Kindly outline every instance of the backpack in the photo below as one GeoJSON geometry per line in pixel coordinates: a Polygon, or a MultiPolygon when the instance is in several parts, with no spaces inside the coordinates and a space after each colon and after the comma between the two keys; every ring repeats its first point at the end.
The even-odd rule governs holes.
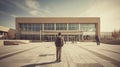
{"type": "Polygon", "coordinates": [[[63,42],[62,37],[58,36],[56,40],[56,46],[60,47],[63,46],[63,42]]]}

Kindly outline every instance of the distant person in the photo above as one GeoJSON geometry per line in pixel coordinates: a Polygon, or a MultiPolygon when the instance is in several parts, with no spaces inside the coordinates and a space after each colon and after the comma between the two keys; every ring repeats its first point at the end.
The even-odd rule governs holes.
{"type": "Polygon", "coordinates": [[[71,38],[72,43],[74,43],[74,38],[71,38]]]}
{"type": "Polygon", "coordinates": [[[65,45],[66,43],[66,41],[68,40],[64,39],[65,45]]]}
{"type": "Polygon", "coordinates": [[[86,36],[86,40],[89,40],[89,36],[87,34],[86,36]]]}
{"type": "Polygon", "coordinates": [[[100,45],[100,40],[97,34],[95,37],[95,38],[97,45],[100,45]]]}
{"type": "Polygon", "coordinates": [[[63,37],[62,37],[60,32],[59,32],[57,37],[56,38],[55,42],[56,48],[56,61],[60,62],[61,60],[61,55],[62,47],[64,44],[64,42],[63,37]]]}

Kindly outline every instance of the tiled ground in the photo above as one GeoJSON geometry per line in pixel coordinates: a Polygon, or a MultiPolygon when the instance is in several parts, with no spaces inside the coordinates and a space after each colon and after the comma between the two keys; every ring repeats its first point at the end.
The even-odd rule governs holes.
{"type": "Polygon", "coordinates": [[[66,42],[68,43],[64,45],[62,49],[62,61],[60,62],[55,62],[55,46],[53,42],[44,42],[40,43],[33,43],[27,44],[16,46],[8,46],[0,47],[0,67],[120,67],[120,45],[114,45],[102,44],[99,46],[95,45],[97,44],[93,42],[80,42],[76,43],[66,42]]]}

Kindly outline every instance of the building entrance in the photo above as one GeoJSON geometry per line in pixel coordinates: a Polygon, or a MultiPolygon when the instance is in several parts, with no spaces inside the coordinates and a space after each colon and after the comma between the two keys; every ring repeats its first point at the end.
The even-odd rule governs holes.
{"type": "Polygon", "coordinates": [[[63,35],[65,41],[80,41],[81,39],[80,40],[80,35],[63,35]]]}
{"type": "MultiPolygon", "coordinates": [[[[81,41],[82,39],[82,35],[62,35],[64,39],[64,41],[81,41]]],[[[58,35],[44,35],[44,38],[43,36],[42,40],[47,41],[55,41],[55,40],[57,36],[58,35]]]]}

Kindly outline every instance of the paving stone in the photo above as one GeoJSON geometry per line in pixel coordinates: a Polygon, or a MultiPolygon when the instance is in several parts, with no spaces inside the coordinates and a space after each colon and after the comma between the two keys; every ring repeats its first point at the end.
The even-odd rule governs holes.
{"type": "Polygon", "coordinates": [[[2,54],[8,54],[6,53],[17,51],[21,51],[26,49],[30,49],[30,50],[29,50],[9,56],[3,59],[0,59],[0,67],[119,67],[120,65],[119,63],[120,59],[120,53],[119,55],[120,49],[119,51],[120,47],[119,45],[114,45],[102,44],[99,46],[97,46],[95,42],[82,42],[74,43],[74,44],[70,42],[64,45],[62,49],[62,61],[60,62],[56,62],[56,49],[54,43],[55,42],[44,42],[40,43],[32,43],[25,45],[17,46],[13,46],[1,47],[0,50],[0,56],[4,55],[2,54]],[[36,47],[34,48],[31,47],[36,47]],[[31,49],[29,48],[33,48],[31,49]]]}

